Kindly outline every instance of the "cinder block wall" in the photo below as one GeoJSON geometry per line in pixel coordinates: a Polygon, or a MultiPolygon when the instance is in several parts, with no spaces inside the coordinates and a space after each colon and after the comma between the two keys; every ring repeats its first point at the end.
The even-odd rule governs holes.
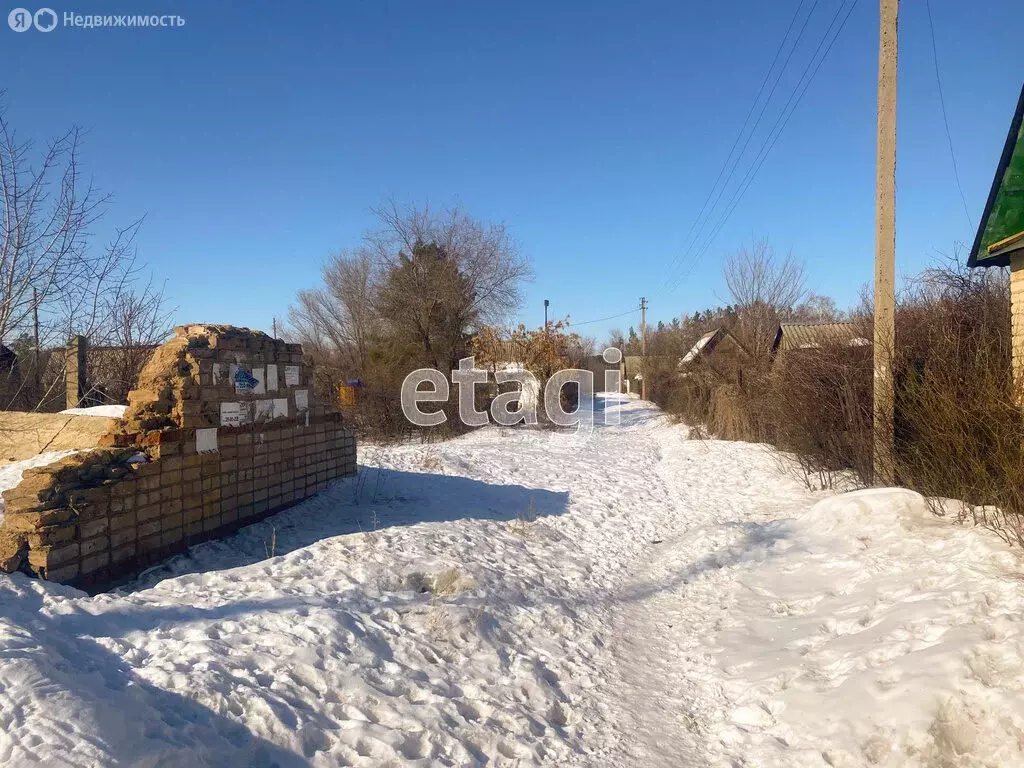
{"type": "Polygon", "coordinates": [[[271,339],[264,334],[225,326],[186,326],[176,329],[176,338],[159,348],[142,373],[139,390],[131,392],[124,422],[104,438],[105,448],[72,456],[52,465],[27,471],[19,487],[3,493],[7,512],[0,530],[0,568],[27,570],[50,580],[97,588],[112,583],[196,543],[226,534],[324,490],[332,480],[355,473],[356,441],[335,410],[313,403],[310,370],[302,365],[301,348],[271,339]]]}

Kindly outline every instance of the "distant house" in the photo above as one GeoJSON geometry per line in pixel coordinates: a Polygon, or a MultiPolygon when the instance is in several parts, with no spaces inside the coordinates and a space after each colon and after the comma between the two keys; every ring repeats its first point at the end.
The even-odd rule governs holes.
{"type": "MultiPolygon", "coordinates": [[[[628,355],[623,357],[620,366],[621,392],[628,393],[640,392],[644,375],[645,357],[638,355],[628,355]]],[[[679,362],[679,358],[660,355],[647,355],[646,362],[648,371],[671,371],[676,369],[679,362]]]]}
{"type": "Polygon", "coordinates": [[[871,341],[864,337],[861,326],[855,323],[837,322],[833,323],[785,323],[780,325],[775,337],[772,349],[776,355],[801,350],[842,347],[857,348],[871,345],[871,341]]]}
{"type": "Polygon", "coordinates": [[[752,362],[753,357],[744,345],[726,328],[722,327],[709,332],[702,336],[678,363],[677,370],[685,375],[700,370],[709,370],[730,382],[741,382],[743,369],[752,362]]]}
{"type": "Polygon", "coordinates": [[[643,378],[643,360],[642,356],[634,355],[624,355],[620,364],[620,375],[622,391],[628,394],[635,391],[640,392],[640,383],[643,378]]]}
{"type": "Polygon", "coordinates": [[[606,387],[606,373],[610,371],[618,371],[620,379],[619,385],[621,388],[622,368],[622,361],[615,363],[607,363],[602,355],[598,354],[588,356],[582,366],[593,374],[594,390],[596,393],[617,391],[606,387]]]}

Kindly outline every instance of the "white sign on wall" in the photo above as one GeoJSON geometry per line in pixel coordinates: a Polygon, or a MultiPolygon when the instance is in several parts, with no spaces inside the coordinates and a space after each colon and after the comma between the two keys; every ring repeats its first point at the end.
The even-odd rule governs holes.
{"type": "Polygon", "coordinates": [[[216,386],[220,384],[227,379],[230,375],[226,364],[215,362],[212,368],[212,377],[213,385],[216,386]]]}
{"type": "Polygon", "coordinates": [[[196,430],[196,447],[197,453],[209,453],[218,451],[217,434],[217,428],[204,428],[196,430]]]}
{"type": "Polygon", "coordinates": [[[266,367],[266,391],[278,391],[278,368],[276,364],[268,364],[266,367]]]}
{"type": "Polygon", "coordinates": [[[257,381],[251,392],[253,394],[259,395],[266,393],[266,378],[265,369],[262,367],[257,367],[252,369],[252,376],[257,381]]]}
{"type": "Polygon", "coordinates": [[[299,376],[300,370],[299,366],[290,366],[285,367],[285,382],[287,387],[299,386],[299,376]]]}
{"type": "Polygon", "coordinates": [[[254,421],[266,421],[274,418],[274,400],[259,400],[253,402],[254,408],[254,421]]]}
{"type": "Polygon", "coordinates": [[[297,411],[301,412],[307,410],[308,410],[308,390],[296,390],[294,394],[297,411]]]}
{"type": "Polygon", "coordinates": [[[235,427],[242,426],[246,423],[243,419],[243,415],[240,403],[234,402],[221,402],[220,407],[221,426],[226,426],[235,427]]]}

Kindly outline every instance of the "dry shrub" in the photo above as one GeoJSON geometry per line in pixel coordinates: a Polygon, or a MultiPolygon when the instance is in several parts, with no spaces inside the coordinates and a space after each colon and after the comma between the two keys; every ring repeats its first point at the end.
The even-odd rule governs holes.
{"type": "Polygon", "coordinates": [[[749,402],[739,386],[734,384],[724,384],[712,390],[710,397],[710,416],[707,427],[719,438],[726,440],[752,440],[755,432],[749,402]]]}
{"type": "MultiPolygon", "coordinates": [[[[1004,270],[970,270],[956,262],[923,273],[900,298],[896,315],[896,346],[893,361],[896,388],[894,465],[887,470],[899,483],[933,499],[937,512],[944,497],[967,502],[960,514],[990,528],[1008,542],[1024,544],[1024,395],[1012,378],[1009,274],[1004,270]]],[[[740,382],[730,382],[705,372],[681,376],[657,372],[651,378],[654,400],[692,427],[728,439],[767,441],[793,454],[808,481],[815,476],[822,487],[832,486],[835,472],[849,469],[864,486],[872,482],[872,417],[873,347],[837,345],[795,350],[778,355],[767,377],[757,367],[745,370],[740,382]]],[[[859,319],[863,326],[858,336],[871,339],[870,310],[859,319]]]]}
{"type": "Polygon", "coordinates": [[[1007,541],[1024,544],[1024,425],[1019,394],[1012,381],[1009,283],[1006,271],[971,271],[955,266],[925,273],[903,305],[898,331],[897,363],[901,372],[896,400],[897,434],[895,475],[899,482],[928,496],[960,499],[988,511],[977,510],[976,521],[992,528],[1007,541]]]}
{"type": "Polygon", "coordinates": [[[666,412],[691,426],[707,426],[711,412],[711,394],[716,387],[718,382],[711,376],[702,373],[680,374],[673,371],[657,371],[650,375],[648,383],[648,397],[666,412]]]}
{"type": "Polygon", "coordinates": [[[820,487],[832,487],[836,471],[852,469],[864,485],[870,482],[872,470],[871,422],[872,416],[871,390],[873,365],[871,348],[836,345],[813,349],[783,352],[776,361],[770,380],[771,418],[775,445],[795,456],[806,478],[817,477],[820,487]]]}

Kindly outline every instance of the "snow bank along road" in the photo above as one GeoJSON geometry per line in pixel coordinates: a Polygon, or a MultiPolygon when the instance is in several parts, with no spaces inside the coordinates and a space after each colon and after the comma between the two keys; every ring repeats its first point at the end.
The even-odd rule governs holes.
{"type": "Polygon", "coordinates": [[[1018,558],[991,535],[928,516],[920,497],[906,491],[869,491],[831,498],[805,490],[764,446],[693,440],[649,405],[627,401],[618,426],[599,426],[588,440],[547,432],[488,428],[449,443],[365,451],[361,475],[296,508],[169,562],[116,593],[94,596],[20,577],[0,577],[0,764],[158,766],[427,765],[706,766],[1024,766],[1024,583],[1018,558]]]}

